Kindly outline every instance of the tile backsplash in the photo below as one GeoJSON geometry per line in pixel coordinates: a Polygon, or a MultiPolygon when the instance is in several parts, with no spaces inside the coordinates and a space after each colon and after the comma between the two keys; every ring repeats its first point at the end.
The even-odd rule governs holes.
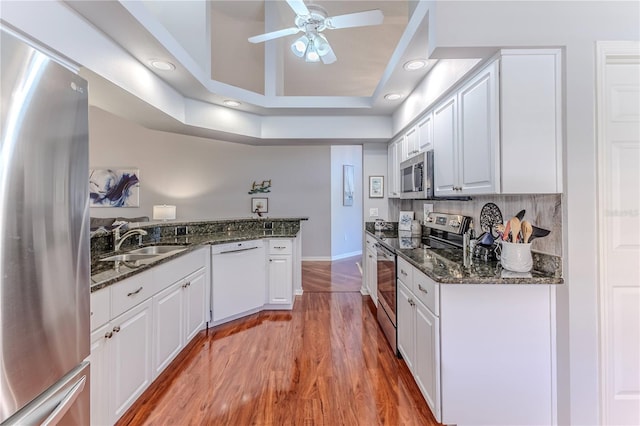
{"type": "Polygon", "coordinates": [[[501,211],[504,220],[508,220],[521,210],[526,210],[525,219],[535,226],[550,230],[550,234],[546,237],[534,240],[532,244],[532,250],[557,256],[562,256],[562,196],[558,194],[547,194],[543,195],[508,195],[476,196],[468,201],[446,200],[409,200],[389,199],[389,221],[397,221],[400,211],[414,210],[416,219],[423,220],[423,204],[433,204],[435,212],[460,214],[472,217],[474,222],[475,229],[478,236],[482,231],[480,227],[480,213],[483,206],[487,203],[495,203],[501,211]]]}

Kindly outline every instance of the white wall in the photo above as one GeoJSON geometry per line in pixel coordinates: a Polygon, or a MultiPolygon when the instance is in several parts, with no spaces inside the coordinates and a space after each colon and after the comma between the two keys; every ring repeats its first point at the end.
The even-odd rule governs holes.
{"type": "Polygon", "coordinates": [[[387,144],[368,144],[363,146],[363,218],[365,222],[377,219],[390,220],[388,211],[387,186],[388,182],[387,173],[387,144]],[[384,192],[384,198],[369,198],[369,176],[383,176],[384,192]],[[378,216],[370,216],[370,208],[378,208],[378,216]]]}
{"type": "Polygon", "coordinates": [[[362,174],[362,146],[331,146],[331,259],[334,260],[361,254],[362,250],[363,222],[362,217],[363,193],[362,174]],[[343,165],[354,165],[354,184],[355,192],[352,206],[343,206],[343,165]]]}
{"type": "Polygon", "coordinates": [[[269,217],[309,217],[309,221],[303,223],[303,257],[315,257],[328,258],[331,254],[331,150],[329,146],[279,146],[259,147],[216,141],[208,139],[150,130],[91,106],[89,113],[90,127],[90,167],[134,166],[140,169],[140,208],[92,208],[91,215],[98,217],[124,216],[128,217],[151,216],[153,204],[176,204],[178,220],[214,219],[240,217],[251,217],[250,204],[251,197],[266,196],[269,200],[269,217]],[[263,195],[248,195],[252,182],[272,179],[271,192],[263,195]]]}

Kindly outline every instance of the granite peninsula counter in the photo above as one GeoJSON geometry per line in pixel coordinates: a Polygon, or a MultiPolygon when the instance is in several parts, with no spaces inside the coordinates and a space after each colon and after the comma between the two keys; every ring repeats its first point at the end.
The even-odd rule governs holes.
{"type": "Polygon", "coordinates": [[[466,267],[464,265],[461,251],[452,249],[442,249],[420,248],[404,249],[391,244],[388,240],[398,238],[397,232],[391,231],[372,232],[366,231],[369,235],[373,236],[376,240],[394,251],[401,257],[439,284],[564,284],[561,274],[561,258],[533,252],[534,266],[530,277],[524,277],[520,274],[504,270],[499,261],[491,261],[487,262],[475,259],[472,264],[466,267]]]}
{"type": "MultiPolygon", "coordinates": [[[[226,219],[207,221],[159,223],[143,223],[131,224],[130,229],[140,228],[145,230],[149,233],[143,237],[143,246],[166,245],[176,246],[185,249],[166,256],[159,256],[151,262],[128,266],[124,263],[101,261],[101,259],[114,255],[112,231],[100,231],[91,237],[91,292],[99,290],[142,272],[187,254],[205,245],[213,245],[261,239],[286,238],[296,238],[300,230],[300,222],[309,218],[296,218],[226,219]],[[184,229],[185,235],[176,235],[179,229],[184,229]]],[[[137,247],[131,238],[131,244],[125,246],[119,253],[125,253],[132,248],[137,247]]]]}

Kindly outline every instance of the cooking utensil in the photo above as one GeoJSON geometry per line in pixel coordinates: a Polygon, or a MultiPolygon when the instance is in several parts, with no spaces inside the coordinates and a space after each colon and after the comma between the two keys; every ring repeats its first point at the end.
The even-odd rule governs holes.
{"type": "Polygon", "coordinates": [[[513,217],[510,221],[511,233],[512,237],[511,238],[511,242],[513,243],[517,243],[518,241],[519,236],[521,228],[521,224],[520,220],[516,217],[513,217]]]}
{"type": "Polygon", "coordinates": [[[523,241],[525,244],[528,243],[533,231],[532,225],[527,221],[525,220],[521,222],[521,226],[523,237],[523,241]]]}
{"type": "Polygon", "coordinates": [[[508,241],[509,239],[511,223],[512,222],[508,221],[505,226],[504,232],[502,237],[503,241],[508,241]]]}
{"type": "Polygon", "coordinates": [[[522,209],[524,210],[519,211],[515,216],[516,217],[521,221],[522,221],[525,215],[526,210],[522,209]]]}
{"type": "Polygon", "coordinates": [[[544,237],[548,235],[549,235],[550,231],[542,228],[537,227],[532,225],[532,234],[530,240],[531,241],[532,241],[536,238],[544,237]]]}

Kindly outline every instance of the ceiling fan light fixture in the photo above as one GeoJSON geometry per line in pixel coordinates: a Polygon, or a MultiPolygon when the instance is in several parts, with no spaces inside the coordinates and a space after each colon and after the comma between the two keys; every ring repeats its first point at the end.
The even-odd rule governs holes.
{"type": "Polygon", "coordinates": [[[407,62],[403,65],[403,68],[408,71],[416,71],[425,68],[427,65],[427,61],[423,59],[415,59],[407,62]]]}
{"type": "Polygon", "coordinates": [[[300,37],[291,45],[291,49],[295,55],[299,57],[303,57],[304,56],[309,44],[309,40],[307,36],[305,35],[304,35],[300,37]]]}
{"type": "Polygon", "coordinates": [[[322,57],[329,53],[331,50],[331,48],[327,40],[323,35],[319,34],[314,40],[314,42],[318,55],[322,57]]]}
{"type": "Polygon", "coordinates": [[[403,95],[398,93],[389,93],[384,96],[384,99],[391,101],[395,101],[399,100],[403,98],[403,95]]]}
{"type": "Polygon", "coordinates": [[[317,62],[320,60],[320,56],[313,42],[310,42],[308,46],[305,56],[305,61],[308,62],[317,62]]]}

